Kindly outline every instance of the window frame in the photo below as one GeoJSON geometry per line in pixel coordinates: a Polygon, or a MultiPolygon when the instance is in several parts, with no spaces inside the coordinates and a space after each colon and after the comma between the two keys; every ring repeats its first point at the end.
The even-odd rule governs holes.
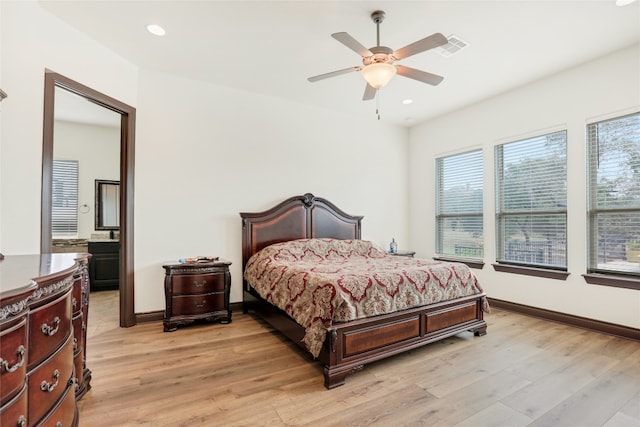
{"type": "Polygon", "coordinates": [[[598,206],[598,165],[599,159],[594,156],[594,152],[600,154],[602,148],[599,143],[597,127],[601,124],[616,121],[635,116],[640,119],[640,111],[635,111],[627,114],[617,115],[612,117],[594,120],[587,123],[585,131],[586,146],[587,204],[587,271],[583,276],[588,284],[592,284],[640,290],[640,273],[631,272],[620,269],[610,269],[598,267],[600,247],[598,243],[597,222],[600,214],[619,215],[627,215],[632,212],[640,215],[640,207],[598,206]],[[593,147],[594,142],[599,146],[593,147]]]}
{"type": "Polygon", "coordinates": [[[52,196],[51,223],[52,237],[57,238],[74,238],[78,236],[79,228],[78,208],[79,186],[79,160],[57,159],[52,160],[52,187],[51,192],[52,196]],[[61,210],[56,204],[56,198],[60,189],[56,189],[56,181],[59,181],[64,187],[63,191],[70,190],[72,195],[75,194],[75,197],[67,197],[63,193],[59,200],[66,204],[72,204],[61,210]],[[61,230],[66,228],[66,232],[61,230]]]}
{"type": "MultiPolygon", "coordinates": [[[[482,269],[484,265],[484,209],[484,153],[482,148],[475,148],[461,152],[440,156],[435,159],[436,206],[435,213],[435,239],[436,255],[434,259],[438,260],[462,262],[473,268],[477,268],[482,269]],[[482,190],[481,206],[478,212],[442,212],[444,190],[443,175],[448,172],[443,170],[445,160],[470,155],[479,155],[479,159],[475,159],[478,163],[473,166],[479,168],[480,176],[478,182],[481,186],[482,190]],[[442,248],[446,246],[442,228],[441,227],[442,221],[449,218],[475,218],[479,219],[482,245],[481,247],[482,255],[478,256],[468,256],[443,253],[442,248]]],[[[455,171],[448,173],[460,173],[455,171]]]]}
{"type": "Polygon", "coordinates": [[[565,189],[568,183],[567,171],[568,159],[568,129],[555,129],[518,139],[510,140],[494,146],[495,201],[495,226],[496,260],[492,265],[496,271],[535,276],[561,280],[565,280],[569,276],[568,269],[568,246],[569,242],[567,238],[568,228],[568,208],[565,197],[564,209],[560,208],[551,209],[519,210],[510,210],[505,207],[504,174],[504,147],[513,143],[524,143],[528,141],[534,144],[537,140],[557,134],[564,134],[564,160],[565,164],[564,172],[565,189]],[[506,259],[506,253],[505,219],[528,214],[532,218],[548,215],[553,216],[564,216],[565,237],[564,242],[564,265],[551,265],[534,262],[523,262],[506,259]]]}

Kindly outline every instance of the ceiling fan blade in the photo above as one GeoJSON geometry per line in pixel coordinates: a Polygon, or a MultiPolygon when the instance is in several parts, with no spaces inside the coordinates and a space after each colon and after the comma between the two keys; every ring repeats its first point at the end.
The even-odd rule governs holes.
{"type": "Polygon", "coordinates": [[[419,70],[413,68],[400,65],[396,65],[397,73],[402,76],[416,80],[435,86],[439,84],[444,78],[444,77],[434,74],[419,70]]]}
{"type": "Polygon", "coordinates": [[[408,45],[394,52],[393,56],[398,60],[403,59],[421,52],[438,47],[449,43],[446,37],[440,33],[435,33],[425,38],[408,45]]]}
{"type": "Polygon", "coordinates": [[[369,49],[365,47],[346,32],[339,32],[331,35],[332,37],[340,42],[363,57],[369,56],[373,56],[373,53],[369,49]]]}
{"type": "Polygon", "coordinates": [[[374,99],[377,92],[378,91],[374,87],[367,83],[363,96],[363,101],[374,99]]]}
{"type": "Polygon", "coordinates": [[[307,78],[309,82],[313,82],[328,78],[337,76],[351,72],[358,71],[363,67],[357,66],[353,67],[352,67],[327,73],[307,78]]]}

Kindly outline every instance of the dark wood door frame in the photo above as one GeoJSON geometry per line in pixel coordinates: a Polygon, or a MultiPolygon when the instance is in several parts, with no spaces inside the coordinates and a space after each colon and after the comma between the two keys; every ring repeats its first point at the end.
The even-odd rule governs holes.
{"type": "Polygon", "coordinates": [[[51,251],[52,238],[51,233],[52,169],[55,95],[55,86],[59,87],[81,96],[88,100],[113,111],[121,115],[120,178],[121,195],[120,212],[120,327],[127,327],[134,326],[136,322],[134,308],[134,264],[133,260],[134,236],[133,230],[134,220],[134,166],[135,126],[136,110],[132,107],[66,77],[45,69],[44,97],[42,172],[41,236],[41,253],[47,253],[51,251]]]}

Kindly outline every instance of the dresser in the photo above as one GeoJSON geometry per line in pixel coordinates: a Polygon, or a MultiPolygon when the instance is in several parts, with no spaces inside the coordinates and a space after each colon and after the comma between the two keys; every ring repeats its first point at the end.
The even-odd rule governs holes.
{"type": "Polygon", "coordinates": [[[0,382],[0,426],[74,426],[78,425],[77,401],[90,389],[91,374],[86,365],[86,321],[89,299],[88,254],[45,254],[33,255],[8,256],[0,262],[0,382]]]}
{"type": "Polygon", "coordinates": [[[231,312],[229,302],[231,279],[229,268],[231,262],[221,260],[219,261],[184,263],[168,263],[163,265],[165,272],[165,294],[166,306],[163,324],[165,332],[175,331],[178,325],[186,325],[199,319],[218,320],[225,324],[231,322],[231,312]]]}

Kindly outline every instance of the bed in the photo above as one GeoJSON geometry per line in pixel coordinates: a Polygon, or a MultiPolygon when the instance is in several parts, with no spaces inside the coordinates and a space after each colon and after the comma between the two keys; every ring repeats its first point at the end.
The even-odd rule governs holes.
{"type": "Polygon", "coordinates": [[[464,264],[439,262],[389,255],[373,244],[361,239],[361,216],[348,215],[327,200],[309,193],[292,197],[263,212],[242,212],[243,311],[254,313],[324,365],[324,386],[330,389],[344,384],[346,376],[363,368],[366,364],[395,355],[468,330],[478,336],[486,334],[487,325],[482,316],[486,308],[486,297],[475,277],[464,264]],[[388,281],[396,284],[393,292],[386,292],[400,297],[372,311],[364,308],[373,301],[384,301],[373,297],[367,301],[362,291],[350,304],[336,289],[347,289],[344,285],[329,286],[327,276],[312,276],[318,272],[331,275],[340,268],[339,277],[355,277],[350,270],[352,264],[362,264],[369,270],[381,263],[383,271],[376,270],[377,276],[365,280],[368,285],[356,289],[379,289],[388,281]],[[434,279],[439,278],[439,289],[420,300],[401,297],[402,291],[415,286],[413,268],[434,279]],[[310,285],[314,280],[327,292],[303,299],[301,286],[317,290],[310,285]],[[280,291],[276,284],[276,278],[285,278],[291,291],[280,291]],[[282,259],[287,262],[294,259],[303,263],[284,267],[278,264],[282,259]],[[304,285],[293,283],[295,277],[303,277],[304,285]],[[350,260],[338,267],[331,263],[336,261],[350,260]],[[451,286],[444,282],[450,279],[456,282],[451,286]],[[452,293],[443,292],[448,287],[455,289],[452,293]],[[280,300],[291,302],[277,307],[280,300]],[[303,302],[293,304],[297,297],[303,302]],[[267,284],[259,283],[263,278],[267,284]]]}

